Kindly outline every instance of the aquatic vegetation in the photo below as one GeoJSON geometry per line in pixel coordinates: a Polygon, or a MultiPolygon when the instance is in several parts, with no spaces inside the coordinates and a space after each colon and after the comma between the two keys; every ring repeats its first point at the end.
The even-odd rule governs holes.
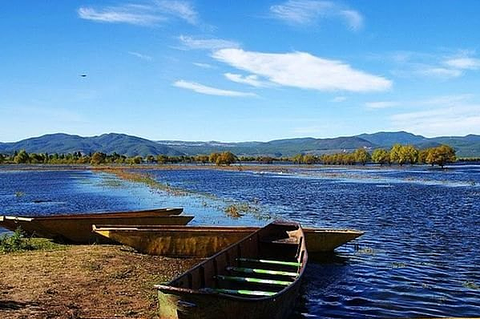
{"type": "Polygon", "coordinates": [[[16,191],[15,193],[15,197],[22,197],[26,194],[25,193],[20,191],[16,191]]]}
{"type": "Polygon", "coordinates": [[[480,288],[480,286],[475,283],[474,281],[468,280],[463,283],[463,285],[464,287],[470,289],[479,290],[480,288]]]}

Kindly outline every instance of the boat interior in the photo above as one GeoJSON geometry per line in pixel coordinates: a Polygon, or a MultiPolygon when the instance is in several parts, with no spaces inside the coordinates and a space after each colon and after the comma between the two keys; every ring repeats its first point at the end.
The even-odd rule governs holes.
{"type": "Polygon", "coordinates": [[[223,250],[174,280],[167,285],[171,287],[175,287],[207,293],[211,292],[237,296],[245,298],[256,298],[273,296],[292,284],[302,272],[304,267],[307,253],[303,233],[299,225],[292,223],[272,223],[233,245],[223,250]]]}

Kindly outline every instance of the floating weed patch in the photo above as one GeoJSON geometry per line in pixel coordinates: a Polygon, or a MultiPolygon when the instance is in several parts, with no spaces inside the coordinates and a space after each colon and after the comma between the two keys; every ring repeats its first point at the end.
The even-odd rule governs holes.
{"type": "Polygon", "coordinates": [[[235,205],[230,205],[225,208],[224,212],[229,216],[233,218],[239,218],[243,216],[243,214],[242,214],[237,206],[237,205],[233,204],[235,205]]]}
{"type": "Polygon", "coordinates": [[[375,254],[375,250],[373,248],[367,247],[363,247],[365,248],[360,248],[355,252],[358,254],[373,255],[375,254]]]}
{"type": "Polygon", "coordinates": [[[470,289],[477,290],[479,290],[480,288],[474,281],[468,280],[463,283],[463,287],[470,289]]]}
{"type": "Polygon", "coordinates": [[[25,193],[20,191],[16,191],[15,193],[15,197],[20,198],[18,197],[22,197],[26,194],[25,193]]]}
{"type": "Polygon", "coordinates": [[[402,262],[393,262],[392,264],[392,268],[405,268],[406,266],[406,264],[402,262]]]}

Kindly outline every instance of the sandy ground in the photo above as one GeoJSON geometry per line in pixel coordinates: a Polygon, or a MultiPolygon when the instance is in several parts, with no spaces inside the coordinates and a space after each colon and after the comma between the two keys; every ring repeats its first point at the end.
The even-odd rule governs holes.
{"type": "Polygon", "coordinates": [[[19,318],[126,318],[156,318],[156,292],[153,288],[154,284],[167,281],[182,273],[200,260],[192,259],[177,259],[139,254],[124,246],[108,245],[80,245],[76,246],[64,246],[54,250],[0,254],[0,319],[19,318]]]}

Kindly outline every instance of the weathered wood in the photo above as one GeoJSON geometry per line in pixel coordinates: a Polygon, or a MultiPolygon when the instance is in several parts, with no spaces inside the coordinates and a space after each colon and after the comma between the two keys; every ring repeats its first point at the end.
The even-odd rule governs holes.
{"type": "Polygon", "coordinates": [[[176,208],[172,209],[157,209],[137,211],[123,212],[96,213],[63,215],[37,216],[2,216],[0,219],[0,226],[13,231],[19,227],[29,236],[33,236],[57,239],[74,243],[111,242],[109,239],[98,236],[92,232],[92,226],[97,223],[104,224],[141,225],[184,225],[193,219],[193,216],[179,215],[183,210],[182,208],[176,208]]]}
{"type": "MultiPolygon", "coordinates": [[[[258,227],[216,227],[198,226],[164,227],[137,225],[133,226],[123,225],[104,225],[96,224],[94,231],[103,236],[125,245],[130,246],[143,253],[154,255],[160,255],[172,257],[199,257],[203,258],[208,257],[250,235],[259,229],[258,227]]],[[[316,253],[329,252],[342,245],[361,236],[363,232],[353,230],[335,229],[305,228],[303,229],[308,250],[310,254],[316,253]]]]}
{"type": "MultiPolygon", "coordinates": [[[[247,318],[251,319],[270,318],[278,319],[287,317],[292,313],[308,258],[302,228],[296,223],[274,222],[248,236],[236,243],[224,249],[167,284],[157,285],[159,300],[159,310],[160,318],[174,319],[221,318],[247,318]],[[296,270],[288,279],[278,280],[258,277],[254,275],[247,277],[229,276],[229,270],[239,267],[240,258],[260,260],[269,260],[298,263],[296,270]],[[266,244],[261,240],[267,237],[281,239],[292,238],[291,242],[296,242],[298,249],[290,250],[285,250],[282,244],[266,244]]],[[[274,269],[264,269],[273,272],[277,265],[269,264],[274,269]]]]}

